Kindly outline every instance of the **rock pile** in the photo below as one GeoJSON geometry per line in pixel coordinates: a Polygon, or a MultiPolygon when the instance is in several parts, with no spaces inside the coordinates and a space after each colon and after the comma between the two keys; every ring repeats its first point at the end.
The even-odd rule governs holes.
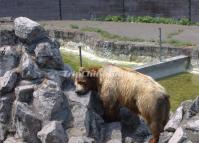
{"type": "Polygon", "coordinates": [[[70,108],[69,102],[67,96],[65,96],[63,89],[67,89],[73,85],[68,75],[72,72],[69,66],[64,64],[61,57],[59,49],[59,45],[57,41],[49,38],[44,29],[37,23],[25,17],[21,17],[14,20],[15,28],[15,35],[19,38],[21,42],[19,45],[11,46],[5,46],[0,48],[1,52],[0,59],[0,132],[0,142],[12,142],[12,140],[18,140],[18,142],[38,143],[43,142],[68,142],[68,137],[66,131],[72,124],[73,117],[70,108]]]}
{"type": "Polygon", "coordinates": [[[191,143],[195,143],[199,142],[199,97],[198,97],[193,101],[184,101],[181,105],[171,117],[166,126],[165,125],[164,134],[163,132],[160,140],[164,143],[185,143],[189,142],[191,143]]]}
{"type": "MultiPolygon", "coordinates": [[[[72,70],[69,66],[63,63],[59,49],[59,44],[55,39],[51,39],[43,28],[37,23],[25,17],[20,17],[15,19],[15,34],[20,41],[19,45],[11,46],[6,46],[0,47],[0,142],[9,143],[68,143],[122,143],[138,143],[147,142],[151,135],[150,131],[143,121],[138,116],[131,113],[123,107],[120,112],[121,121],[113,122],[105,122],[102,117],[104,111],[97,94],[93,92],[85,96],[81,97],[75,95],[73,83],[70,78],[72,70]]],[[[199,140],[198,136],[199,132],[199,97],[193,102],[187,101],[182,104],[165,127],[165,131],[161,134],[160,142],[180,143],[190,141],[195,142],[199,140]]]]}

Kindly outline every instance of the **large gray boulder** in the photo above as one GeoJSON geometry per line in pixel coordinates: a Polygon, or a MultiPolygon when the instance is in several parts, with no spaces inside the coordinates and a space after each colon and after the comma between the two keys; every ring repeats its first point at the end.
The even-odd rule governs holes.
{"type": "Polygon", "coordinates": [[[193,102],[190,107],[188,111],[188,117],[190,118],[194,116],[199,113],[199,95],[193,102]]]}
{"type": "Polygon", "coordinates": [[[11,137],[13,136],[8,136],[7,139],[2,143],[26,143],[24,142],[23,141],[23,140],[19,138],[11,137]]]}
{"type": "Polygon", "coordinates": [[[94,98],[95,98],[95,93],[88,93],[87,95],[81,96],[77,96],[75,92],[73,91],[68,91],[64,93],[69,97],[69,100],[71,104],[71,109],[73,116],[73,127],[69,129],[68,130],[69,137],[87,136],[95,139],[95,141],[100,143],[104,141],[105,137],[105,127],[104,125],[105,123],[101,116],[97,113],[97,111],[101,111],[99,104],[94,98]]]}
{"type": "Polygon", "coordinates": [[[48,41],[41,42],[36,45],[35,53],[36,57],[36,61],[39,66],[43,68],[58,69],[63,69],[64,65],[62,59],[59,49],[59,45],[60,46],[56,40],[46,40],[48,41]]]}
{"type": "Polygon", "coordinates": [[[3,142],[4,141],[6,137],[7,131],[6,125],[5,125],[1,123],[0,124],[0,142],[3,142]]]}
{"type": "Polygon", "coordinates": [[[4,124],[8,124],[10,120],[11,116],[12,109],[12,105],[14,100],[14,94],[12,93],[10,93],[5,95],[1,97],[0,98],[0,123],[4,124]]]}
{"type": "Polygon", "coordinates": [[[31,102],[33,98],[33,94],[35,86],[33,83],[32,85],[28,85],[18,86],[15,88],[15,92],[16,100],[22,102],[30,103],[31,102]]]}
{"type": "Polygon", "coordinates": [[[45,76],[46,78],[55,82],[58,83],[59,87],[61,87],[62,90],[72,90],[70,89],[74,88],[74,84],[71,78],[72,74],[72,72],[68,67],[67,65],[64,65],[64,70],[60,70],[48,69],[43,70],[45,71],[45,76]]]}
{"type": "Polygon", "coordinates": [[[62,126],[61,122],[56,121],[52,121],[50,122],[43,127],[41,131],[39,131],[37,135],[38,135],[39,139],[43,142],[41,143],[67,143],[68,141],[68,137],[64,130],[64,128],[62,126]]]}
{"type": "Polygon", "coordinates": [[[166,132],[166,131],[162,133],[161,134],[159,139],[161,143],[168,143],[168,142],[173,135],[175,133],[171,132],[166,132]]]}
{"type": "Polygon", "coordinates": [[[199,132],[199,117],[195,117],[197,118],[190,119],[189,121],[186,121],[188,122],[184,124],[183,127],[186,129],[191,130],[197,132],[199,132]]]}
{"type": "Polygon", "coordinates": [[[36,64],[33,61],[31,57],[31,56],[26,53],[25,52],[22,56],[20,63],[21,71],[21,75],[22,79],[34,80],[35,79],[42,78],[43,76],[43,75],[36,64]]]}
{"type": "Polygon", "coordinates": [[[182,106],[178,107],[178,108],[174,114],[171,118],[166,125],[164,129],[165,131],[174,132],[175,132],[175,131],[179,126],[183,118],[183,106],[182,106]]]}
{"type": "Polygon", "coordinates": [[[114,123],[109,123],[106,125],[106,129],[105,133],[106,131],[105,136],[106,134],[105,139],[106,141],[111,142],[115,141],[116,142],[122,142],[122,130],[121,123],[119,122],[112,122],[114,123]]]}
{"type": "Polygon", "coordinates": [[[71,126],[72,115],[70,109],[67,97],[65,96],[63,92],[60,88],[56,82],[49,80],[44,80],[42,84],[38,85],[37,89],[34,91],[33,96],[33,103],[34,112],[36,112],[40,116],[43,121],[44,124],[48,123],[50,121],[54,120],[61,121],[63,124],[65,129],[71,126]]]}
{"type": "Polygon", "coordinates": [[[28,104],[15,101],[14,108],[15,106],[14,117],[14,118],[16,130],[17,135],[21,138],[26,142],[31,143],[40,143],[40,141],[37,136],[37,133],[41,130],[42,126],[42,121],[35,112],[33,112],[28,104]]]}
{"type": "Polygon", "coordinates": [[[8,71],[18,66],[20,53],[19,51],[20,51],[18,47],[19,52],[18,50],[17,52],[17,48],[13,46],[14,47],[8,46],[2,46],[4,47],[0,47],[0,77],[4,75],[6,71],[8,71]]]}
{"type": "Polygon", "coordinates": [[[0,94],[1,96],[6,93],[11,92],[14,88],[16,84],[18,76],[18,73],[14,70],[10,70],[12,71],[7,71],[2,78],[1,76],[0,79],[0,94]]]}
{"type": "Polygon", "coordinates": [[[181,143],[187,139],[187,137],[185,131],[184,132],[183,128],[179,127],[180,128],[177,128],[175,132],[171,138],[168,143],[181,143]]]}
{"type": "Polygon", "coordinates": [[[28,43],[32,43],[38,41],[36,40],[40,40],[46,37],[47,34],[46,33],[44,29],[40,24],[25,17],[19,17],[14,20],[15,35],[19,37],[21,39],[28,43]]]}
{"type": "Polygon", "coordinates": [[[71,137],[68,142],[69,143],[95,143],[95,140],[92,138],[87,137],[83,136],[79,136],[77,137],[71,137]]]}
{"type": "Polygon", "coordinates": [[[81,97],[76,95],[77,94],[73,91],[69,91],[65,92],[65,95],[69,97],[68,98],[70,102],[71,110],[73,118],[72,124],[72,128],[69,128],[68,131],[69,136],[71,137],[86,136],[87,134],[87,130],[85,123],[87,111],[87,105],[89,104],[90,98],[90,94],[86,95],[81,97]]]}

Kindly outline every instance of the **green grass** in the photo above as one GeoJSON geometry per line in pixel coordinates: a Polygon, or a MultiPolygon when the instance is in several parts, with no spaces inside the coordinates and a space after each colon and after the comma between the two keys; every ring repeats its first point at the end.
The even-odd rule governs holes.
{"type": "Polygon", "coordinates": [[[196,46],[196,44],[194,44],[188,41],[182,41],[174,39],[172,38],[177,35],[178,35],[184,31],[183,29],[179,29],[176,31],[172,32],[167,35],[167,39],[169,40],[164,41],[164,43],[168,43],[173,46],[176,47],[183,47],[196,46]]]}
{"type": "Polygon", "coordinates": [[[96,20],[105,21],[122,22],[128,22],[145,23],[151,23],[166,24],[170,24],[187,25],[198,25],[198,23],[196,23],[189,21],[190,20],[186,18],[182,18],[178,20],[177,20],[173,18],[161,17],[144,16],[130,16],[126,17],[118,16],[109,15],[107,16],[101,17],[96,19],[96,20]]]}
{"type": "Polygon", "coordinates": [[[72,24],[71,23],[70,28],[75,29],[79,29],[79,26],[77,25],[72,24]]]}
{"type": "Polygon", "coordinates": [[[86,28],[81,29],[81,31],[86,32],[94,32],[100,34],[101,37],[105,39],[117,40],[122,41],[126,41],[139,42],[143,42],[146,40],[137,38],[132,39],[125,36],[115,35],[117,34],[112,34],[106,31],[99,28],[90,27],[86,27],[86,28]]]}
{"type": "MultiPolygon", "coordinates": [[[[78,71],[79,67],[80,67],[80,63],[79,56],[74,54],[63,52],[61,52],[62,58],[64,62],[65,63],[70,64],[72,68],[76,71],[78,71]]],[[[92,66],[99,67],[104,64],[102,63],[100,63],[96,61],[92,61],[87,58],[83,58],[83,66],[86,67],[90,67],[92,66]]]]}
{"type": "Polygon", "coordinates": [[[184,73],[180,74],[162,79],[158,81],[161,85],[165,87],[168,92],[170,96],[171,108],[174,112],[176,109],[180,104],[182,102],[186,100],[195,99],[198,95],[199,97],[199,75],[188,73],[184,73]]]}
{"type": "Polygon", "coordinates": [[[183,29],[179,29],[176,31],[172,32],[167,35],[168,40],[169,39],[173,38],[173,37],[178,35],[182,33],[184,30],[183,29]]]}
{"type": "Polygon", "coordinates": [[[169,44],[174,46],[177,47],[185,47],[194,46],[196,45],[188,41],[182,41],[174,39],[170,39],[166,41],[166,43],[170,43],[169,44]]]}

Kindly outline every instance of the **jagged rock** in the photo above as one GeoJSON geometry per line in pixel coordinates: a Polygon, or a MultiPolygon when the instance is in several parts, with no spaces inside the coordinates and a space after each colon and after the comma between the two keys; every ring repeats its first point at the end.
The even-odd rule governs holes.
{"type": "Polygon", "coordinates": [[[175,130],[179,127],[181,120],[182,122],[183,114],[183,106],[182,106],[178,107],[178,108],[174,114],[168,122],[165,127],[164,130],[170,132],[175,132],[175,130]]]}
{"type": "Polygon", "coordinates": [[[168,142],[173,135],[175,133],[171,132],[165,132],[161,133],[161,134],[159,139],[160,143],[168,143],[168,142]]]}
{"type": "Polygon", "coordinates": [[[10,120],[11,113],[12,109],[13,99],[14,101],[14,96],[11,92],[10,94],[7,94],[1,97],[0,98],[0,122],[4,124],[7,124],[10,120]]]}
{"type": "Polygon", "coordinates": [[[95,140],[91,138],[83,136],[78,136],[80,137],[71,137],[68,142],[69,143],[95,143],[95,140]]]}
{"type": "Polygon", "coordinates": [[[88,136],[94,138],[98,143],[103,142],[105,134],[105,130],[104,121],[101,117],[101,116],[96,113],[95,110],[98,112],[100,107],[98,107],[98,103],[93,101],[97,101],[94,99],[96,97],[94,92],[93,94],[93,92],[83,96],[77,96],[75,92],[73,91],[72,91],[65,92],[67,96],[68,96],[71,103],[71,109],[73,116],[74,120],[73,121],[73,128],[72,128],[68,130],[69,136],[88,136]],[[96,106],[96,108],[93,108],[93,106],[96,106]]]}
{"type": "Polygon", "coordinates": [[[65,132],[62,126],[61,122],[56,121],[52,121],[50,122],[42,128],[42,130],[37,133],[39,134],[37,134],[39,139],[43,142],[41,143],[67,143],[68,141],[68,137],[65,132]]]}
{"type": "Polygon", "coordinates": [[[57,84],[58,82],[59,87],[61,87],[61,89],[65,90],[69,90],[73,88],[74,86],[73,82],[71,78],[72,72],[67,70],[60,71],[51,69],[45,69],[45,76],[47,79],[55,81],[57,84]]]}
{"type": "Polygon", "coordinates": [[[135,129],[133,126],[131,129],[131,126],[127,127],[128,126],[122,126],[123,141],[124,139],[125,141],[127,137],[128,141],[131,137],[131,141],[137,143],[142,142],[146,142],[144,141],[148,140],[151,135],[151,133],[148,127],[142,119],[140,119],[140,123],[138,127],[135,129]]]}
{"type": "Polygon", "coordinates": [[[127,109],[125,108],[121,108],[120,111],[120,116],[121,120],[122,130],[123,139],[125,143],[136,142],[144,142],[151,134],[151,133],[148,127],[143,120],[138,117],[135,113],[131,112],[127,109]]]}
{"type": "Polygon", "coordinates": [[[33,85],[38,85],[42,83],[44,79],[37,79],[33,80],[29,81],[31,80],[22,80],[18,82],[16,86],[22,86],[31,85],[35,84],[33,85]]]}
{"type": "Polygon", "coordinates": [[[10,136],[11,137],[7,137],[7,139],[2,143],[26,143],[22,141],[24,140],[21,139],[10,136]]]}
{"type": "Polygon", "coordinates": [[[22,102],[30,103],[32,101],[34,89],[35,85],[26,85],[22,86],[18,86],[15,88],[15,92],[16,100],[22,102]]]}
{"type": "Polygon", "coordinates": [[[189,107],[188,116],[189,118],[195,116],[198,112],[199,114],[199,96],[198,96],[191,105],[190,109],[189,107]]]}
{"type": "Polygon", "coordinates": [[[194,118],[187,121],[183,126],[184,128],[190,130],[194,131],[199,132],[199,117],[195,118],[194,120],[194,118]]]}
{"type": "Polygon", "coordinates": [[[130,137],[125,137],[123,140],[124,143],[134,143],[132,138],[130,137]]]}
{"type": "Polygon", "coordinates": [[[1,76],[0,79],[0,94],[2,97],[2,94],[10,92],[13,90],[15,85],[17,81],[18,74],[14,71],[13,70],[11,71],[7,71],[2,78],[1,76]]]}
{"type": "Polygon", "coordinates": [[[65,92],[66,96],[68,96],[69,100],[74,104],[77,104],[75,103],[80,104],[86,107],[88,106],[90,101],[91,95],[91,93],[87,93],[89,94],[83,96],[79,96],[72,90],[68,91],[65,92]]]}
{"type": "Polygon", "coordinates": [[[112,122],[114,123],[110,123],[106,125],[106,133],[105,133],[106,135],[105,140],[109,142],[113,142],[114,141],[118,142],[122,142],[122,128],[120,122],[112,122]]]}
{"type": "Polygon", "coordinates": [[[43,68],[58,69],[63,69],[64,66],[59,49],[59,44],[54,40],[47,40],[49,41],[42,42],[36,45],[35,53],[36,57],[36,61],[39,66],[43,68]]]}
{"type": "Polygon", "coordinates": [[[6,46],[2,47],[0,47],[0,68],[1,66],[0,71],[0,76],[2,76],[6,73],[5,72],[10,70],[16,67],[17,67],[19,60],[19,52],[16,51],[16,47],[6,46]]]}
{"type": "Polygon", "coordinates": [[[100,143],[104,141],[105,139],[106,128],[105,127],[105,123],[101,116],[94,112],[95,111],[89,110],[88,110],[86,114],[85,124],[87,133],[87,136],[94,138],[97,143],[100,143]]]}
{"type": "Polygon", "coordinates": [[[47,36],[45,31],[43,27],[40,26],[40,24],[25,17],[19,17],[14,20],[15,35],[22,39],[26,42],[28,43],[37,42],[35,41],[40,40],[46,37],[47,36]]]}
{"type": "Polygon", "coordinates": [[[123,143],[121,141],[116,139],[111,139],[113,140],[110,140],[106,143],[123,143]]]}
{"type": "Polygon", "coordinates": [[[15,113],[14,111],[15,119],[15,123],[17,135],[21,138],[26,142],[31,143],[40,143],[40,141],[37,137],[37,132],[39,132],[41,130],[42,126],[42,122],[40,118],[36,115],[36,111],[34,114],[33,112],[29,106],[25,103],[20,103],[22,102],[15,101],[15,105],[14,103],[15,109],[15,113]]]}
{"type": "Polygon", "coordinates": [[[87,110],[87,105],[88,105],[90,100],[90,96],[89,94],[84,96],[77,96],[75,92],[73,91],[69,91],[64,93],[67,95],[71,104],[71,110],[73,118],[73,127],[68,130],[68,132],[69,136],[73,137],[82,136],[86,136],[86,127],[84,121],[85,123],[86,118],[86,114],[88,109],[87,110]]]}
{"type": "Polygon", "coordinates": [[[61,90],[57,83],[53,81],[49,80],[44,80],[42,84],[38,85],[38,89],[34,91],[33,96],[33,103],[34,111],[39,114],[45,125],[49,121],[55,120],[63,122],[64,128],[67,128],[71,126],[72,115],[70,110],[68,100],[67,98],[61,90]]]}
{"type": "Polygon", "coordinates": [[[186,133],[184,132],[183,128],[179,127],[180,128],[177,128],[175,132],[171,138],[168,143],[181,143],[187,139],[186,133]]]}
{"type": "Polygon", "coordinates": [[[1,123],[0,124],[0,142],[3,142],[5,140],[6,136],[7,129],[5,125],[1,123]]]}
{"type": "Polygon", "coordinates": [[[68,130],[69,135],[72,136],[85,136],[86,134],[86,128],[84,123],[85,121],[85,119],[87,108],[84,107],[84,106],[76,104],[77,105],[73,105],[71,110],[73,117],[73,127],[68,130]]]}
{"type": "Polygon", "coordinates": [[[22,79],[34,80],[35,79],[42,78],[43,76],[43,75],[36,64],[33,61],[31,57],[31,56],[26,53],[24,53],[21,59],[20,66],[21,64],[21,75],[22,79]]]}

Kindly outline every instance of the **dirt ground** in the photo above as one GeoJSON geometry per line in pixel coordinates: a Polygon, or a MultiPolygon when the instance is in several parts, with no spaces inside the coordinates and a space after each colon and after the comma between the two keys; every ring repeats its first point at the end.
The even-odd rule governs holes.
{"type": "MultiPolygon", "coordinates": [[[[139,39],[145,41],[158,41],[159,39],[159,32],[158,28],[162,28],[162,37],[163,41],[167,41],[171,40],[179,42],[191,43],[192,45],[188,47],[192,47],[199,48],[199,26],[185,26],[179,25],[159,24],[152,24],[138,23],[118,22],[109,22],[89,21],[76,21],[66,20],[64,21],[39,21],[45,28],[50,29],[71,30],[79,30],[83,29],[87,27],[98,28],[109,33],[121,36],[124,36],[133,39],[139,39]],[[72,28],[71,24],[76,26],[78,27],[78,29],[72,28]]],[[[10,28],[13,26],[9,26],[13,24],[0,24],[0,29],[5,28],[10,28]]],[[[164,45],[170,45],[169,43],[165,42],[164,45]]],[[[95,34],[97,33],[92,33],[95,34]]]]}
{"type": "Polygon", "coordinates": [[[165,41],[170,39],[177,40],[183,42],[188,42],[192,43],[195,47],[199,47],[199,26],[186,26],[178,25],[158,24],[152,24],[138,23],[118,22],[109,22],[89,21],[49,21],[47,22],[41,22],[48,28],[57,28],[65,30],[70,29],[71,29],[71,25],[76,25],[81,29],[85,28],[86,27],[90,27],[99,28],[113,34],[124,36],[134,39],[142,39],[148,41],[157,41],[159,38],[159,28],[162,28],[162,39],[165,41]]]}

